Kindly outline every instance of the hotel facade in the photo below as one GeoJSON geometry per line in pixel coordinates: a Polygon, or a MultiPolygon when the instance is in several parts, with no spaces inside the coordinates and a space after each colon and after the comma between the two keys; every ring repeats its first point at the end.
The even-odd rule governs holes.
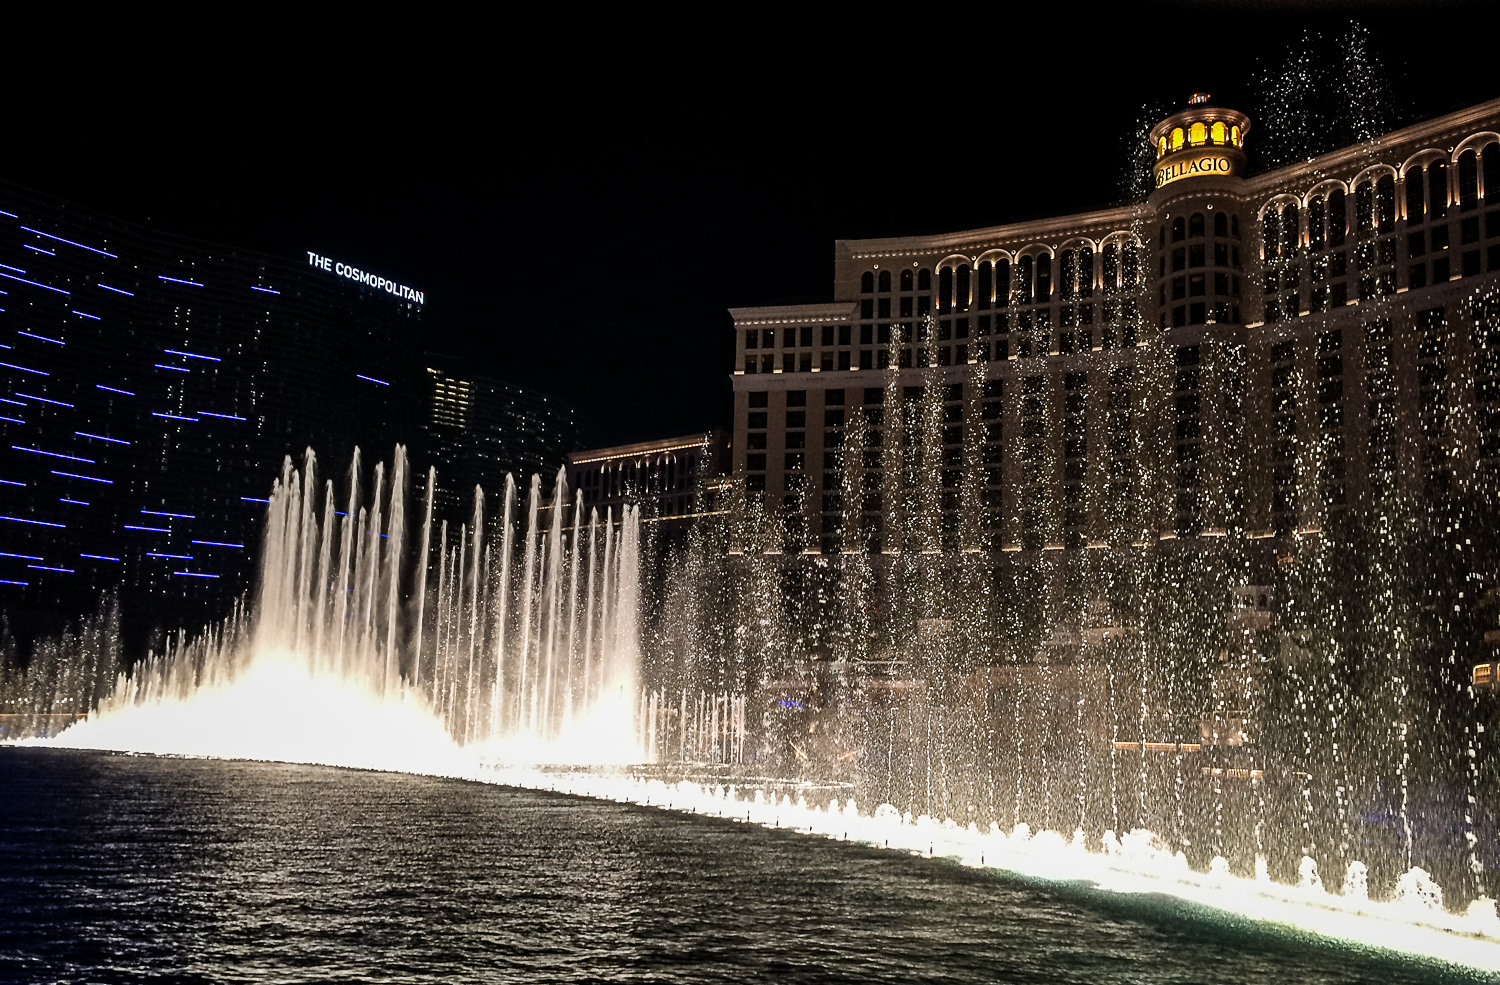
{"type": "Polygon", "coordinates": [[[1278,542],[1319,527],[1331,513],[1370,505],[1386,492],[1439,497],[1495,470],[1500,455],[1500,102],[1488,102],[1280,169],[1251,174],[1252,120],[1197,96],[1150,131],[1154,189],[1144,200],[1094,212],[938,235],[837,242],[833,299],[827,303],[731,309],[735,335],[732,473],[747,500],[782,518],[788,535],[771,552],[894,554],[915,549],[993,552],[1068,551],[1228,536],[1278,542]],[[911,517],[923,510],[942,519],[936,532],[911,517]]]}

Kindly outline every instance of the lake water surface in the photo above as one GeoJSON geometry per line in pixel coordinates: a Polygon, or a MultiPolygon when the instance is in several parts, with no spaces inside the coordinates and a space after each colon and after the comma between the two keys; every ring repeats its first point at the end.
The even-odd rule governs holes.
{"type": "Polygon", "coordinates": [[[0,982],[788,982],[1239,983],[1424,982],[1472,980],[1465,973],[1301,939],[1156,898],[1106,897],[1078,888],[1036,885],[947,863],[705,817],[464,781],[314,767],[0,747],[0,982]]]}

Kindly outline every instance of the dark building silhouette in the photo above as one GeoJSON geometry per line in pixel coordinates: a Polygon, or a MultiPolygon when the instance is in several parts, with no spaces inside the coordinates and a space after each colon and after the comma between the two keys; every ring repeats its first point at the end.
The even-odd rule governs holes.
{"type": "Polygon", "coordinates": [[[91,609],[103,590],[118,589],[127,619],[136,627],[201,623],[250,586],[263,501],[284,457],[317,448],[324,478],[346,470],[352,447],[383,458],[396,443],[418,439],[422,367],[403,352],[421,317],[421,293],[322,257],[274,257],[148,230],[12,186],[0,185],[0,609],[23,639],[91,609]]]}

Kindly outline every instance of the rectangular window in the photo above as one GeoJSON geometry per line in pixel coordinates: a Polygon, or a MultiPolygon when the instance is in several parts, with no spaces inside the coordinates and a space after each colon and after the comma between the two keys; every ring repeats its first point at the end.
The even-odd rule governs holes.
{"type": "Polygon", "coordinates": [[[830,325],[821,326],[821,344],[826,347],[834,345],[834,327],[830,325]]]}
{"type": "Polygon", "coordinates": [[[745,349],[754,349],[758,348],[759,338],[759,331],[753,330],[745,330],[745,349]]]}

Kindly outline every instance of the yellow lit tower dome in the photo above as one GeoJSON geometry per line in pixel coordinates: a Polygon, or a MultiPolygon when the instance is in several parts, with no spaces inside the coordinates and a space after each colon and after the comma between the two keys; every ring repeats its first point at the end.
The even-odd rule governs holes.
{"type": "Polygon", "coordinates": [[[1208,326],[1241,326],[1241,287],[1247,230],[1243,207],[1244,144],[1251,123],[1244,113],[1213,105],[1207,93],[1194,94],[1187,108],[1166,118],[1151,129],[1150,138],[1155,153],[1154,188],[1147,201],[1156,221],[1150,235],[1155,244],[1153,269],[1157,319],[1162,329],[1199,329],[1208,326]]]}

